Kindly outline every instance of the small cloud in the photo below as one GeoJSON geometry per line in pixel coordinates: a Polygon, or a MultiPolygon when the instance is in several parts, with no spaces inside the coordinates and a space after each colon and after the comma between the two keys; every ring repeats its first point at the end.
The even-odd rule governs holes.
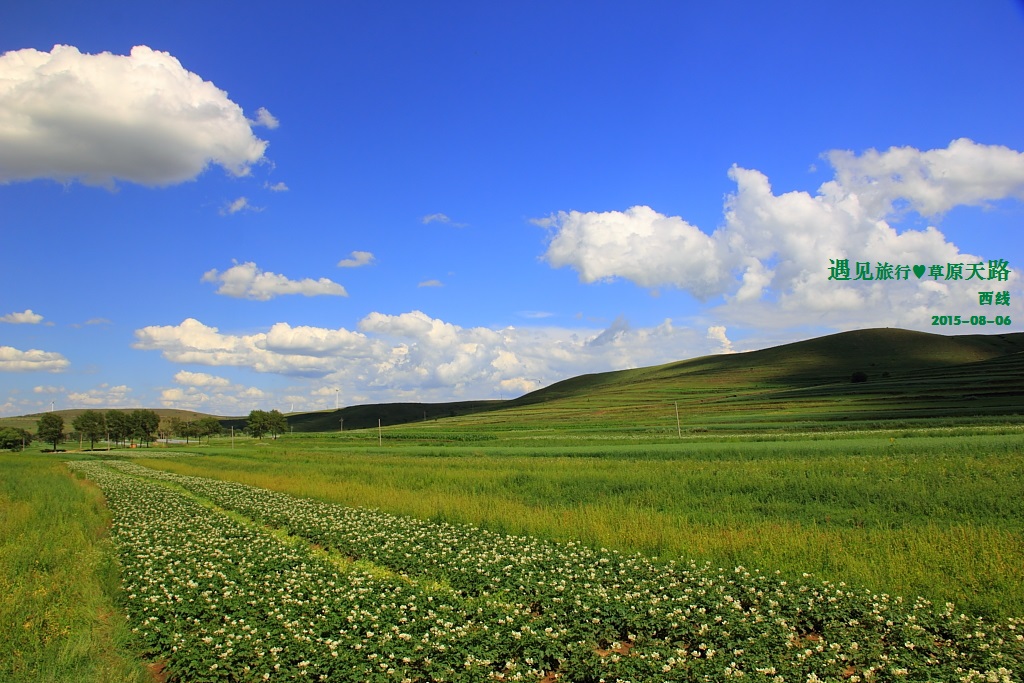
{"type": "Polygon", "coordinates": [[[467,224],[453,222],[450,217],[443,213],[435,213],[423,217],[421,220],[422,224],[440,223],[460,228],[467,227],[467,224]]]}
{"type": "Polygon", "coordinates": [[[438,222],[447,224],[451,223],[451,219],[446,215],[442,213],[436,213],[422,217],[422,224],[429,224],[434,222],[438,222]]]}
{"type": "Polygon", "coordinates": [[[550,312],[544,311],[519,311],[518,315],[525,318],[534,319],[540,319],[552,317],[554,314],[550,312]]]}
{"type": "Polygon", "coordinates": [[[251,121],[252,125],[265,127],[269,129],[276,129],[280,126],[278,119],[271,114],[266,108],[260,107],[257,111],[257,115],[255,120],[251,121]]]}
{"type": "Polygon", "coordinates": [[[201,279],[202,282],[221,283],[216,293],[229,297],[266,301],[280,295],[300,294],[306,296],[328,295],[333,296],[349,296],[343,286],[326,278],[315,280],[308,278],[301,280],[292,280],[283,275],[262,271],[252,261],[241,264],[237,264],[225,271],[221,272],[214,268],[206,272],[201,279]]]}
{"type": "Polygon", "coordinates": [[[73,406],[83,406],[126,407],[135,403],[128,396],[133,390],[125,385],[111,386],[104,382],[96,388],[81,392],[67,393],[67,400],[73,406]]]}
{"type": "Polygon", "coordinates": [[[726,337],[726,326],[710,326],[707,331],[707,339],[719,343],[718,353],[728,354],[735,353],[731,340],[726,337]]]}
{"type": "Polygon", "coordinates": [[[522,377],[517,377],[506,379],[499,381],[499,388],[505,394],[511,393],[514,394],[524,394],[541,388],[541,384],[535,380],[522,377]]]}
{"type": "Polygon", "coordinates": [[[62,393],[66,390],[63,386],[59,387],[50,385],[42,385],[33,387],[33,393],[40,394],[47,394],[49,395],[62,393]]]}
{"type": "Polygon", "coordinates": [[[442,282],[436,279],[432,279],[421,282],[416,286],[421,287],[442,287],[444,286],[442,282]]]}
{"type": "Polygon", "coordinates": [[[73,323],[70,325],[72,328],[79,329],[86,326],[101,325],[108,325],[112,323],[112,321],[106,318],[98,317],[96,318],[92,318],[82,323],[73,323]]]}
{"type": "Polygon", "coordinates": [[[265,182],[264,187],[269,190],[275,192],[285,192],[289,190],[288,186],[284,182],[280,182],[273,184],[268,183],[270,182],[265,182]]]}
{"type": "Polygon", "coordinates": [[[337,265],[339,267],[354,268],[372,264],[375,260],[374,256],[371,252],[363,251],[352,251],[349,258],[339,261],[337,265]]]}
{"type": "Polygon", "coordinates": [[[613,321],[609,327],[587,342],[587,346],[597,347],[616,342],[625,337],[630,328],[628,321],[621,315],[613,321]]]}
{"type": "Polygon", "coordinates": [[[260,212],[264,208],[251,205],[246,197],[240,197],[226,205],[220,210],[220,215],[232,215],[244,211],[249,211],[260,212]]]}
{"type": "Polygon", "coordinates": [[[198,372],[180,371],[174,375],[174,381],[181,385],[193,387],[226,387],[231,385],[230,381],[225,378],[206,373],[198,372]]]}
{"type": "Polygon", "coordinates": [[[35,313],[31,309],[27,309],[23,312],[14,312],[0,317],[0,322],[15,324],[37,324],[43,321],[43,316],[35,313]]]}

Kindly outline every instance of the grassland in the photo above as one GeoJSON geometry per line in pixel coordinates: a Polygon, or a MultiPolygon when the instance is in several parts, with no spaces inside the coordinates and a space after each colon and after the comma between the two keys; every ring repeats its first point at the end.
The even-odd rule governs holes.
{"type": "Polygon", "coordinates": [[[127,629],[116,599],[120,591],[120,576],[106,532],[109,516],[98,488],[86,482],[72,478],[61,461],[38,454],[24,455],[1,454],[0,459],[0,679],[6,683],[140,683],[150,680],[147,670],[127,648],[127,629]]]}

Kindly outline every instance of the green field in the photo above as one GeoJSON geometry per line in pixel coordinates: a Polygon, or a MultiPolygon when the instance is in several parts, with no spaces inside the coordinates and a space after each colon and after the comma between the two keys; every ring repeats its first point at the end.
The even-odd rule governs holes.
{"type": "Polygon", "coordinates": [[[150,680],[148,672],[128,646],[128,631],[119,605],[120,579],[113,549],[106,533],[110,517],[98,488],[71,477],[62,461],[38,454],[0,454],[0,680],[10,683],[140,683],[150,680]]]}
{"type": "MultiPolygon", "coordinates": [[[[868,594],[930,601],[920,614],[964,614],[999,624],[1024,614],[1024,334],[954,336],[876,330],[835,336],[748,354],[708,357],[669,365],[573,378],[513,401],[365,406],[290,416],[293,432],[274,440],[223,436],[207,444],[64,455],[0,454],[0,681],[145,681],[149,675],[140,661],[164,661],[160,648],[129,637],[123,625],[128,603],[118,584],[118,561],[135,561],[107,537],[110,514],[99,490],[80,477],[92,472],[107,482],[106,470],[87,470],[72,478],[62,458],[129,460],[150,469],[119,472],[107,485],[121,497],[134,480],[164,472],[245,484],[310,500],[447,523],[607,552],[635,553],[658,566],[709,566],[727,574],[738,567],[795,584],[842,586],[868,594]],[[849,381],[860,370],[868,381],[849,381]]],[[[229,512],[248,534],[281,536],[308,563],[326,562],[349,576],[351,559],[330,540],[312,540],[273,515],[256,518],[243,506],[229,512]]],[[[426,596],[450,599],[447,574],[415,576],[396,566],[372,563],[357,565],[380,581],[407,582],[426,596]]],[[[175,505],[232,506],[205,498],[199,483],[186,500],[172,497],[175,505]]],[[[594,633],[579,635],[595,651],[620,652],[594,633]]],[[[529,663],[531,681],[559,667],[548,653],[545,667],[529,663]]],[[[224,672],[181,680],[249,680],[224,672]]],[[[834,633],[841,648],[854,636],[839,625],[834,633]]],[[[817,628],[797,634],[798,639],[824,637],[817,628]]],[[[30,427],[32,417],[0,421],[30,427]]],[[[1015,664],[1014,681],[1024,673],[1024,660],[1015,664]]],[[[598,680],[578,671],[571,680],[598,680]]],[[[452,609],[470,609],[461,597],[452,609]]],[[[508,609],[500,600],[487,609],[508,609]]],[[[199,666],[187,657],[178,666],[199,666]]]]}
{"type": "Polygon", "coordinates": [[[563,440],[546,438],[541,446],[504,445],[500,439],[457,446],[456,432],[440,446],[424,445],[426,435],[405,427],[406,440],[391,432],[382,447],[361,433],[238,444],[234,450],[217,447],[198,449],[205,457],[141,460],[144,465],[172,472],[232,480],[306,497],[431,519],[467,523],[498,531],[590,544],[669,559],[704,561],[725,567],[741,565],[798,576],[805,573],[909,597],[920,595],[938,603],[955,602],[961,609],[988,616],[1024,616],[1024,460],[1024,431],[1018,427],[980,427],[944,433],[936,430],[854,433],[749,440],[701,438],[679,443],[563,440]]]}

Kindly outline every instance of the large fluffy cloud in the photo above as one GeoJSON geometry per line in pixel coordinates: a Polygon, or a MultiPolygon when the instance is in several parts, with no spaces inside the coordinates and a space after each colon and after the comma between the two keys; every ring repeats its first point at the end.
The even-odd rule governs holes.
{"type": "Polygon", "coordinates": [[[703,299],[719,296],[725,303],[715,311],[722,319],[752,326],[785,326],[799,324],[854,326],[875,325],[927,326],[930,312],[964,311],[978,305],[978,289],[1005,290],[1016,286],[1016,272],[1006,281],[965,282],[930,276],[885,282],[829,281],[830,259],[847,259],[852,270],[857,262],[903,265],[948,265],[986,263],[983,257],[962,252],[936,228],[898,230],[898,214],[909,208],[928,216],[961,205],[975,205],[1010,197],[1024,198],[1024,154],[1003,147],[982,145],[961,138],[943,149],[922,152],[912,148],[893,148],[884,152],[870,151],[858,157],[849,152],[832,151],[826,155],[837,171],[834,179],[822,185],[814,195],[803,190],[774,195],[768,177],[756,170],[734,167],[728,172],[737,190],[726,199],[723,224],[709,235],[679,217],[665,216],[646,206],[600,213],[561,212],[535,222],[552,230],[545,258],[553,267],[572,266],[584,282],[622,278],[646,287],[674,286],[703,299]]]}
{"type": "Polygon", "coordinates": [[[49,178],[64,182],[77,179],[86,184],[110,186],[118,179],[150,186],[165,186],[193,179],[213,163],[236,175],[247,175],[251,165],[261,160],[268,143],[253,135],[252,125],[276,125],[276,119],[262,108],[254,121],[247,120],[241,107],[229,99],[227,93],[183,67],[172,55],[142,46],[133,47],[129,56],[109,54],[84,54],[72,46],[57,45],[48,53],[29,48],[0,55],[0,182],[49,178]]]}
{"type": "Polygon", "coordinates": [[[855,194],[869,215],[882,216],[891,212],[896,201],[905,200],[911,208],[923,215],[934,216],[961,205],[977,206],[1006,197],[1024,198],[1024,154],[1003,146],[978,144],[964,137],[952,142],[947,148],[921,151],[911,147],[893,147],[883,152],[871,149],[858,156],[849,151],[833,150],[825,155],[836,171],[836,180],[829,184],[843,193],[855,194]]]}
{"type": "Polygon", "coordinates": [[[221,284],[215,292],[225,296],[263,301],[269,300],[277,296],[300,294],[306,296],[348,296],[345,287],[327,278],[292,280],[283,275],[263,271],[253,262],[239,263],[222,272],[212,268],[203,275],[202,281],[221,284]]]}
{"type": "MultiPolygon", "coordinates": [[[[418,310],[396,315],[372,313],[360,320],[357,330],[318,328],[277,323],[266,332],[248,335],[227,334],[191,318],[173,326],[153,326],[137,330],[135,348],[160,351],[168,361],[209,366],[234,366],[287,376],[312,377],[326,387],[339,389],[348,401],[447,400],[457,396],[477,398],[531,390],[571,376],[617,368],[645,366],[713,352],[725,342],[725,328],[717,328],[714,335],[676,326],[668,319],[658,326],[633,329],[621,318],[605,329],[574,330],[554,327],[514,328],[464,327],[433,318],[418,310]]],[[[200,400],[200,392],[209,398],[208,374],[179,372],[175,379],[190,388],[168,392],[164,400],[182,403],[200,400]]],[[[323,394],[330,400],[335,396],[333,389],[323,394]]]]}
{"type": "Polygon", "coordinates": [[[65,370],[70,366],[70,362],[61,354],[56,352],[50,352],[34,349],[23,351],[10,346],[0,346],[0,372],[31,372],[35,371],[54,372],[60,372],[65,370]]]}
{"type": "Polygon", "coordinates": [[[717,249],[715,240],[681,218],[665,216],[646,206],[635,206],[623,212],[562,212],[538,222],[558,228],[548,247],[545,257],[553,267],[570,266],[579,272],[581,280],[588,283],[619,277],[650,287],[673,284],[702,297],[709,296],[721,291],[727,280],[717,249]]]}

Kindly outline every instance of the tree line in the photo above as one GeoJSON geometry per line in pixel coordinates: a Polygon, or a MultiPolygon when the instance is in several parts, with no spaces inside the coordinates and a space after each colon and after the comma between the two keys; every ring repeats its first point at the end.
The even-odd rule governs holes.
{"type": "Polygon", "coordinates": [[[65,432],[65,419],[57,413],[45,413],[39,419],[35,435],[24,429],[10,427],[0,428],[0,449],[21,450],[34,440],[52,445],[53,451],[72,434],[89,443],[90,450],[94,448],[97,441],[123,446],[147,445],[159,438],[194,438],[198,440],[222,433],[222,426],[216,418],[209,416],[190,421],[174,417],[162,420],[155,411],[144,409],[128,411],[111,409],[106,411],[86,410],[75,417],[71,423],[72,433],[65,432]]]}
{"type": "MultiPolygon", "coordinates": [[[[201,442],[202,438],[221,434],[223,429],[219,419],[208,415],[191,421],[171,416],[162,420],[154,410],[138,409],[130,411],[111,409],[106,411],[86,410],[75,417],[71,423],[73,433],[83,440],[89,441],[89,448],[93,449],[97,441],[123,446],[147,445],[159,438],[183,438],[187,442],[193,438],[201,442]]],[[[53,451],[71,435],[65,431],[65,420],[60,414],[50,412],[43,414],[39,420],[36,435],[24,429],[12,427],[0,428],[0,449],[19,450],[35,440],[51,444],[53,451]]],[[[252,437],[261,439],[268,435],[276,438],[288,430],[287,419],[278,409],[269,411],[252,410],[247,418],[246,430],[252,437]]]]}

